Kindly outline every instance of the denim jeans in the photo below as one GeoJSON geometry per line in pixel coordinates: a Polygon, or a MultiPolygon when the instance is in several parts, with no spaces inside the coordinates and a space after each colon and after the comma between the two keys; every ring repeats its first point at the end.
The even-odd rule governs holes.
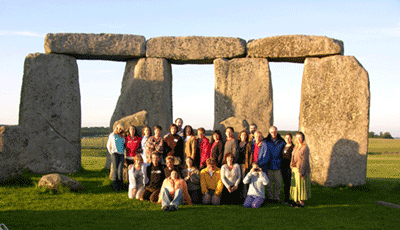
{"type": "Polygon", "coordinates": [[[162,207],[167,207],[173,205],[177,207],[180,203],[183,196],[182,191],[181,189],[177,189],[175,192],[173,197],[172,197],[167,188],[165,188],[161,190],[162,203],[162,207]]]}
{"type": "MultiPolygon", "coordinates": [[[[121,186],[123,178],[123,172],[124,158],[124,154],[113,153],[111,157],[113,167],[113,171],[112,180],[114,184],[115,185],[119,187],[120,186],[121,186]]],[[[115,188],[114,186],[114,189],[121,189],[119,188],[115,188]]]]}

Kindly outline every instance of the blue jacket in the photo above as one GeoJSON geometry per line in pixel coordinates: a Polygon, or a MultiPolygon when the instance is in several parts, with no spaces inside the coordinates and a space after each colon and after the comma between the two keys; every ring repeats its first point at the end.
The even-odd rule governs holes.
{"type": "Polygon", "coordinates": [[[282,137],[278,133],[277,135],[276,142],[275,144],[272,140],[270,133],[267,138],[263,140],[263,144],[261,146],[265,145],[263,146],[265,147],[260,147],[258,158],[258,163],[261,168],[265,173],[268,169],[271,170],[278,170],[281,168],[282,156],[282,150],[286,143],[282,137]]]}

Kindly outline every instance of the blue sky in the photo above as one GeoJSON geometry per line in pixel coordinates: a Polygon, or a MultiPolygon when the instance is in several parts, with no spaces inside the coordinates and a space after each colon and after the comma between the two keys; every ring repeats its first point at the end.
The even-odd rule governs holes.
{"type": "MultiPolygon", "coordinates": [[[[14,1],[2,0],[0,6],[0,124],[18,124],[18,116],[24,59],[29,53],[44,52],[44,38],[47,33],[113,33],[143,35],[148,39],[161,36],[190,36],[188,35],[239,37],[246,40],[281,35],[297,34],[326,36],[344,41],[345,55],[354,55],[369,73],[371,94],[370,123],[370,132],[390,131],[393,136],[400,136],[400,5],[399,1],[252,1],[158,1],[154,0],[140,1],[14,1]]],[[[119,96],[125,63],[121,62],[95,61],[78,60],[81,93],[82,113],[82,126],[108,126],[112,114],[119,96]]],[[[214,70],[212,65],[173,65],[173,117],[183,117],[185,123],[197,127],[202,126],[210,130],[213,126],[214,94],[214,70]]],[[[270,63],[272,77],[274,104],[274,123],[280,130],[297,130],[299,111],[301,83],[303,64],[281,63],[270,63]]]]}

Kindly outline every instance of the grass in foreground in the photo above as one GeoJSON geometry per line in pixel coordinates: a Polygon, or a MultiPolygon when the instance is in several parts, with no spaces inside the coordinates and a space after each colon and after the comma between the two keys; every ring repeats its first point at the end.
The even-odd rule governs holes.
{"type": "Polygon", "coordinates": [[[268,205],[256,210],[244,208],[240,206],[220,206],[216,207],[199,205],[195,206],[183,206],[176,212],[164,212],[160,210],[160,205],[128,199],[126,192],[120,193],[112,192],[108,178],[108,170],[102,169],[105,163],[105,157],[92,157],[105,155],[103,150],[84,150],[82,158],[82,165],[84,169],[79,173],[67,175],[79,181],[85,187],[85,191],[78,193],[51,194],[40,191],[34,187],[42,175],[26,174],[21,183],[10,183],[0,187],[0,223],[4,223],[10,230],[17,229],[122,229],[130,228],[153,229],[196,229],[215,228],[304,229],[331,229],[335,228],[354,229],[394,229],[399,223],[400,210],[377,205],[374,201],[383,201],[400,204],[400,154],[377,154],[368,156],[367,178],[367,185],[352,187],[344,186],[332,188],[326,188],[314,185],[312,189],[312,197],[308,202],[308,207],[301,209],[295,209],[282,204],[268,205]]]}

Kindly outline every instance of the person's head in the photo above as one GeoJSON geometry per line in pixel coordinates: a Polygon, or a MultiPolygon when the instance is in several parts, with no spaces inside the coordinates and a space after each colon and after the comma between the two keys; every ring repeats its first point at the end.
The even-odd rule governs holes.
{"type": "Polygon", "coordinates": [[[233,165],[234,161],[235,163],[235,158],[233,154],[231,152],[227,152],[229,153],[226,153],[225,158],[223,162],[225,164],[229,165],[229,166],[233,165]]]}
{"type": "Polygon", "coordinates": [[[261,131],[255,131],[254,136],[254,140],[257,142],[255,143],[259,143],[263,140],[263,136],[261,131]]]}
{"type": "Polygon", "coordinates": [[[154,152],[153,154],[152,152],[151,162],[152,160],[153,165],[158,165],[159,161],[160,161],[160,157],[158,153],[154,152]]]}
{"type": "Polygon", "coordinates": [[[305,144],[305,136],[303,132],[298,132],[296,135],[296,140],[298,144],[298,145],[302,145],[305,144]]]}
{"type": "Polygon", "coordinates": [[[114,130],[114,134],[116,134],[121,135],[124,131],[124,126],[121,124],[117,124],[114,130]]]}
{"type": "Polygon", "coordinates": [[[178,129],[180,129],[181,128],[183,124],[183,120],[181,118],[177,118],[175,121],[175,125],[176,124],[178,129]]]}
{"type": "Polygon", "coordinates": [[[257,125],[254,123],[252,123],[249,128],[250,133],[253,134],[254,134],[257,129],[257,125]]]}
{"type": "Polygon", "coordinates": [[[141,165],[143,163],[143,159],[141,155],[139,154],[137,154],[134,158],[135,165],[141,165]]]}
{"type": "Polygon", "coordinates": [[[142,129],[142,135],[147,137],[152,135],[151,128],[148,126],[144,126],[142,129]]]}
{"type": "Polygon", "coordinates": [[[292,144],[292,134],[290,133],[286,133],[285,136],[285,142],[288,144],[292,144]]]}
{"type": "Polygon", "coordinates": [[[260,171],[260,168],[257,162],[253,162],[252,164],[252,168],[256,171],[260,171]]]}
{"type": "Polygon", "coordinates": [[[178,129],[178,126],[176,124],[172,124],[169,128],[169,132],[173,135],[177,133],[178,129]]]}
{"type": "Polygon", "coordinates": [[[193,159],[190,157],[186,157],[185,162],[185,166],[186,168],[190,168],[194,166],[195,166],[194,163],[193,159]]]}
{"type": "Polygon", "coordinates": [[[225,130],[225,134],[227,137],[228,138],[233,138],[234,134],[234,130],[233,127],[227,127],[225,130]]]}
{"type": "Polygon", "coordinates": [[[220,131],[218,130],[214,130],[212,134],[212,140],[213,142],[218,140],[221,141],[222,139],[222,135],[220,131]]]}
{"type": "Polygon", "coordinates": [[[162,128],[160,127],[162,126],[156,125],[154,127],[154,132],[156,136],[160,136],[161,134],[162,128]]]}
{"type": "Polygon", "coordinates": [[[206,161],[206,163],[208,171],[213,171],[214,168],[216,163],[215,164],[215,160],[212,158],[208,158],[206,161]]]}
{"type": "Polygon", "coordinates": [[[240,142],[244,141],[242,142],[248,142],[248,138],[249,136],[246,130],[244,130],[240,132],[238,136],[238,141],[240,142]]]}
{"type": "Polygon", "coordinates": [[[271,126],[269,130],[270,136],[271,134],[272,139],[276,139],[278,132],[277,133],[277,128],[275,126],[271,126]]]}
{"type": "Polygon", "coordinates": [[[136,126],[132,125],[130,125],[128,131],[130,136],[137,136],[137,131],[136,126]]]}
{"type": "Polygon", "coordinates": [[[180,179],[179,173],[178,173],[177,169],[173,169],[171,172],[170,177],[172,179],[180,179]]]}
{"type": "Polygon", "coordinates": [[[189,136],[193,136],[194,134],[193,128],[189,125],[187,125],[184,127],[184,131],[183,133],[184,137],[189,136]]]}
{"type": "Polygon", "coordinates": [[[174,157],[173,156],[169,156],[165,159],[166,163],[166,166],[169,168],[173,168],[174,166],[174,157]]]}
{"type": "Polygon", "coordinates": [[[205,129],[201,127],[197,129],[197,135],[199,138],[203,138],[205,134],[205,129]]]}

